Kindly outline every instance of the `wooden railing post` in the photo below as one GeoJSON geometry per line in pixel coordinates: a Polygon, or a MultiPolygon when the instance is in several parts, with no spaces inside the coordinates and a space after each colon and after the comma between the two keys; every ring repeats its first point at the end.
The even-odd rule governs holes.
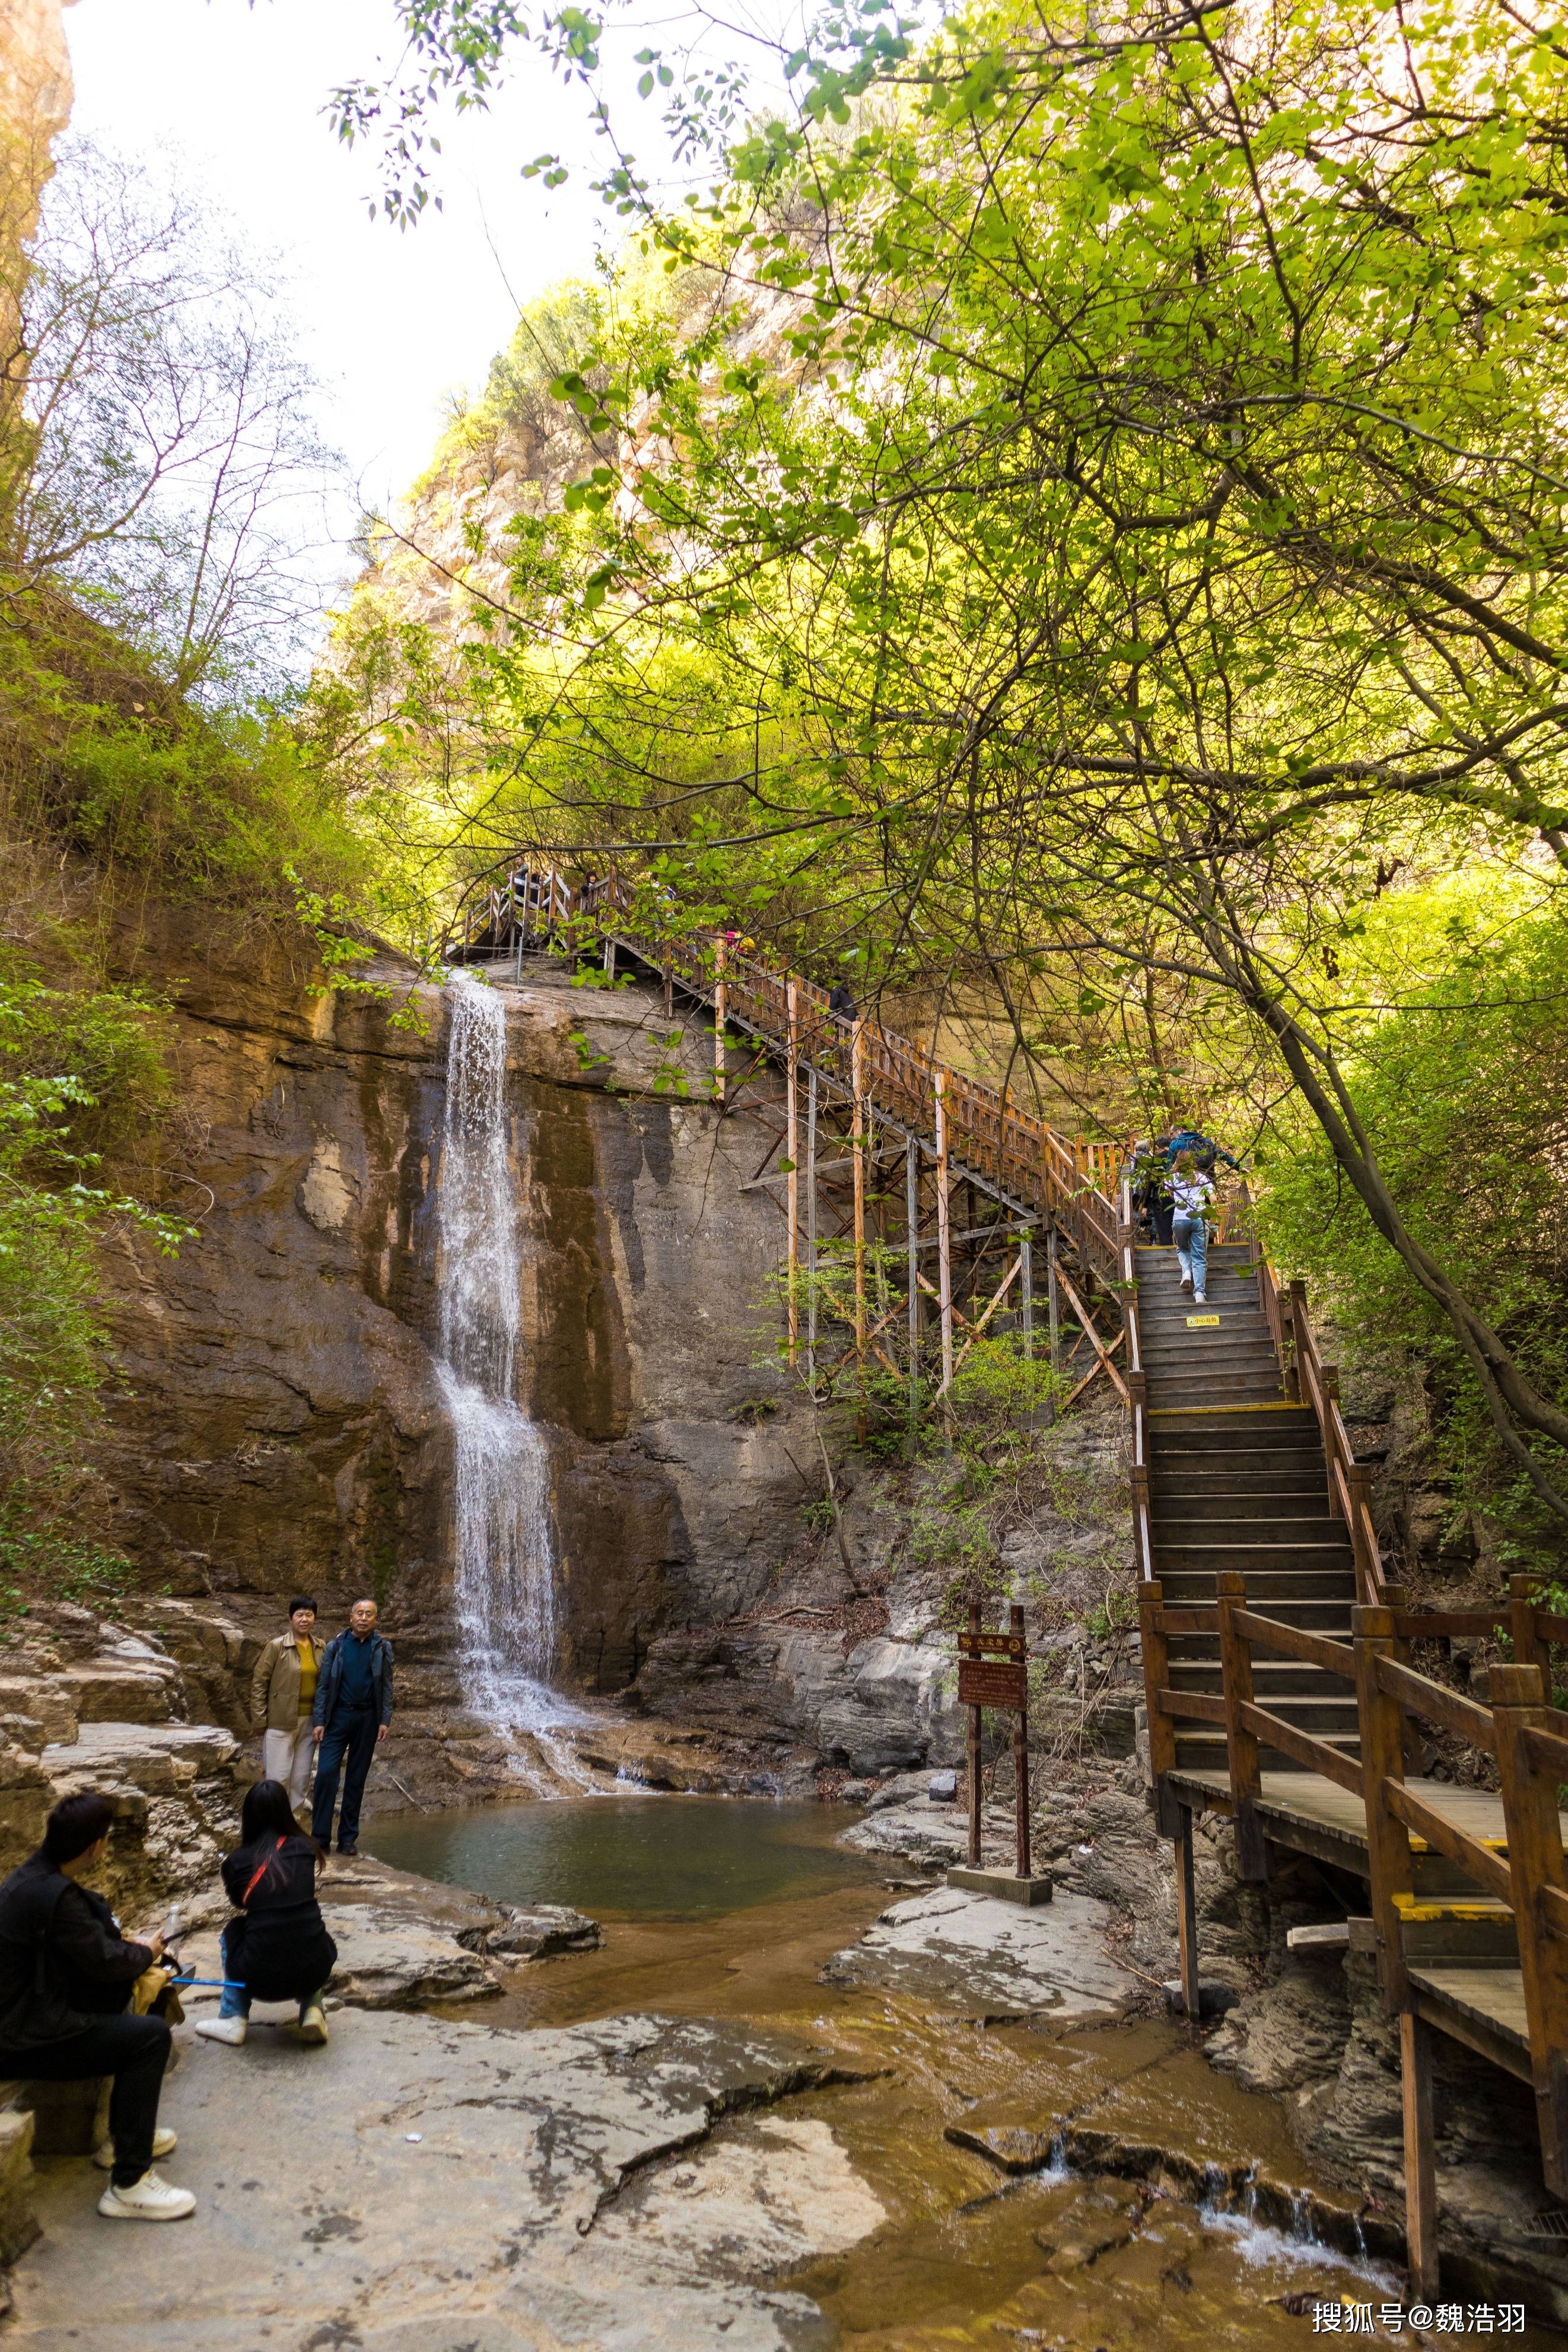
{"type": "Polygon", "coordinates": [[[1368,1545],[1366,1530],[1370,1504],[1371,1467],[1349,1460],[1343,1465],[1350,1498],[1349,1530],[1351,1537],[1358,1601],[1366,1606],[1382,1605],[1385,1597],[1379,1590],[1379,1562],[1368,1545]]]}
{"type": "Polygon", "coordinates": [[[1245,1607],[1245,1577],[1235,1570],[1220,1572],[1217,1580],[1219,1622],[1219,1637],[1228,1769],[1237,1845],[1237,1868],[1241,1880],[1260,1884],[1267,1879],[1267,1857],[1262,1829],[1255,1808],[1261,1792],[1259,1746],[1255,1735],[1242,1724],[1241,1708],[1254,1704],[1250,1650],[1234,1624],[1235,1612],[1245,1607]]]}
{"type": "Polygon", "coordinates": [[[1283,1385],[1286,1397],[1292,1404],[1303,1402],[1297,1345],[1294,1309],[1295,1285],[1282,1290],[1276,1289],[1275,1296],[1280,1328],[1280,1345],[1282,1360],[1283,1385]]]}
{"type": "Polygon", "coordinates": [[[1534,1666],[1540,1670],[1545,1700],[1551,1702],[1552,1679],[1548,1644],[1539,1637],[1534,1616],[1539,1604],[1540,1579],[1531,1572],[1515,1572],[1510,1575],[1509,1627],[1514,1664],[1534,1666]]]}
{"type": "Polygon", "coordinates": [[[1568,1946],[1550,1931],[1542,1916],[1542,1889],[1568,1892],[1555,1776],[1537,1769],[1527,1751],[1524,1734],[1532,1727],[1549,1727],[1542,1677],[1538,1666],[1517,1664],[1491,1667],[1489,1677],[1543,2170],[1548,2188],[1555,2197],[1568,2196],[1568,1946]]]}
{"type": "Polygon", "coordinates": [[[727,994],[726,962],[727,943],[723,934],[716,935],[714,944],[715,964],[715,1013],[713,1094],[716,1101],[723,1105],[726,1090],[726,1066],[724,1035],[727,1014],[727,994]]]}
{"type": "Polygon", "coordinates": [[[1357,1606],[1353,1612],[1360,1739],[1374,1936],[1385,2004],[1391,2015],[1409,2007],[1409,1989],[1405,1967],[1399,1911],[1395,1897],[1413,1891],[1413,1872],[1408,1830],[1387,1808],[1384,1794],[1385,1781],[1404,1780],[1402,1709],[1397,1700],[1379,1688],[1375,1669],[1377,1658],[1393,1658],[1395,1643],[1392,1612],[1385,1607],[1357,1606]]]}
{"type": "Polygon", "coordinates": [[[1342,1517],[1343,1514],[1335,1470],[1340,1461],[1338,1436],[1338,1417],[1334,1409],[1339,1400],[1339,1370],[1337,1366],[1320,1362],[1318,1368],[1320,1394],[1322,1404],[1321,1429],[1324,1447],[1329,1509],[1332,1517],[1342,1517]]]}
{"type": "Polygon", "coordinates": [[[1156,1580],[1141,1583],[1138,1597],[1145,1704],[1156,1823],[1162,1835],[1176,1835],[1178,1809],[1167,1778],[1176,1764],[1176,1729],[1172,1719],[1164,1714],[1159,1704],[1160,1692],[1169,1686],[1169,1643],[1161,1623],[1163,1588],[1156,1580]]]}

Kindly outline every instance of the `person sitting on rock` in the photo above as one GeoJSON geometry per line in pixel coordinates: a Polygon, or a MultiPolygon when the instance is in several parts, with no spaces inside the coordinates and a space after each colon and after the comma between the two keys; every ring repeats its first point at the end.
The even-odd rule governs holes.
{"type": "Polygon", "coordinates": [[[236,1913],[220,1938],[225,1985],[217,2018],[197,2021],[197,2033],[235,2046],[245,2042],[253,2000],[298,2001],[299,2039],[316,2047],[329,2040],[321,1997],[337,1958],[337,1948],[325,1926],[315,1892],[319,1847],[298,1829],[287,1790],[277,1780],[262,1780],[247,1791],[242,1810],[240,1848],[222,1860],[223,1883],[236,1913]]]}
{"type": "Polygon", "coordinates": [[[156,1930],[141,1940],[124,1940],[107,1900],[80,1882],[104,1860],[117,1806],[106,1794],[85,1792],[62,1799],[49,1814],[40,1849],[0,1882],[0,2075],[15,2080],[76,2083],[110,2075],[110,2138],[98,2154],[112,2173],[98,2209],[107,2218],[162,2221],[185,2218],[196,2210],[193,2193],[162,2180],[152,2160],[173,2153],[176,2135],[157,2122],[162,2084],[171,2051],[170,2026],[161,2015],[128,2013],[135,1981],[162,1956],[162,1937],[156,1930]]]}
{"type": "Polygon", "coordinates": [[[315,1750],[311,1713],[323,1648],[313,1639],[318,1610],[314,1598],[300,1595],[289,1601],[289,1631],[272,1639],[262,1652],[253,1674],[250,1696],[252,1722],[264,1727],[263,1769],[266,1779],[285,1784],[297,1814],[307,1792],[315,1750]]]}
{"type": "Polygon", "coordinates": [[[343,1798],[339,1827],[339,1853],[350,1856],[357,1851],[361,1796],[376,1747],[386,1737],[392,1717],[393,1655],[391,1644],[375,1631],[378,1612],[374,1600],[360,1599],[351,1607],[349,1628],[328,1644],[319,1676],[313,1707],[314,1737],[319,1749],[312,1821],[313,1836],[324,1853],[329,1846],[340,1769],[343,1776],[343,1798]]]}

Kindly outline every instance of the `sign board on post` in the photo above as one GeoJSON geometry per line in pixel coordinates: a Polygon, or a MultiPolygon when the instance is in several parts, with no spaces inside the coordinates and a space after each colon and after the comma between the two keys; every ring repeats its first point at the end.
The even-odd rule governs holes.
{"type": "Polygon", "coordinates": [[[1012,1604],[1007,1632],[993,1632],[981,1628],[978,1603],[970,1603],[967,1629],[958,1636],[958,1702],[968,1708],[968,1870],[950,1875],[950,1883],[966,1883],[1030,1903],[1050,1895],[1050,1877],[1036,1881],[1031,1876],[1028,1763],[1028,1717],[1027,1648],[1021,1604],[1012,1604]],[[981,1871],[981,1711],[987,1707],[1012,1714],[1017,1843],[1017,1879],[1011,1880],[981,1871]]]}
{"type": "Polygon", "coordinates": [[[960,1705],[1027,1714],[1027,1668],[1023,1662],[963,1657],[959,1658],[957,1696],[960,1705]]]}

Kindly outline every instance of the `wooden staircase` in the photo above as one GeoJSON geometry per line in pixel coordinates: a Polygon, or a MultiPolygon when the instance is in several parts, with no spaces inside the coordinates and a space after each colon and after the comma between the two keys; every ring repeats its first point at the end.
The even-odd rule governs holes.
{"type": "MultiPolygon", "coordinates": [[[[1247,1601],[1276,1620],[1348,1643],[1356,1589],[1349,1534],[1330,1511],[1325,1452],[1314,1412],[1286,1401],[1276,1349],[1259,1298],[1254,1251],[1245,1244],[1210,1246],[1206,1305],[1180,1287],[1175,1249],[1141,1248],[1134,1251],[1143,1357],[1147,1383],[1153,1570],[1171,1607],[1213,1607],[1223,1574],[1239,1578],[1247,1601]],[[1217,1326],[1191,1322],[1201,1314],[1218,1317],[1217,1326]]],[[[1259,1659],[1253,1668],[1257,1703],[1353,1756],[1359,1750],[1354,1686],[1314,1665],[1259,1659]]],[[[1170,1688],[1218,1696],[1223,1683],[1218,1633],[1193,1633],[1170,1637],[1170,1688]]],[[[1226,1769],[1226,1730],[1193,1723],[1177,1727],[1177,1769],[1211,1772],[1226,1769]]],[[[1269,1771],[1299,1769],[1279,1751],[1264,1747],[1260,1760],[1269,1771]]]]}

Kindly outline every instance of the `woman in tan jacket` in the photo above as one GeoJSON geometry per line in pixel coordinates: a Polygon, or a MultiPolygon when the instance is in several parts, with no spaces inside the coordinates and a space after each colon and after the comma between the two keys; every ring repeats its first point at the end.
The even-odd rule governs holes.
{"type": "Polygon", "coordinates": [[[318,1608],[312,1597],[299,1596],[290,1601],[290,1632],[272,1640],[259,1656],[253,1676],[251,1691],[252,1723],[264,1726],[264,1777],[283,1784],[296,1811],[302,1806],[310,1776],[313,1753],[312,1710],[322,1651],[313,1637],[318,1608]]]}

